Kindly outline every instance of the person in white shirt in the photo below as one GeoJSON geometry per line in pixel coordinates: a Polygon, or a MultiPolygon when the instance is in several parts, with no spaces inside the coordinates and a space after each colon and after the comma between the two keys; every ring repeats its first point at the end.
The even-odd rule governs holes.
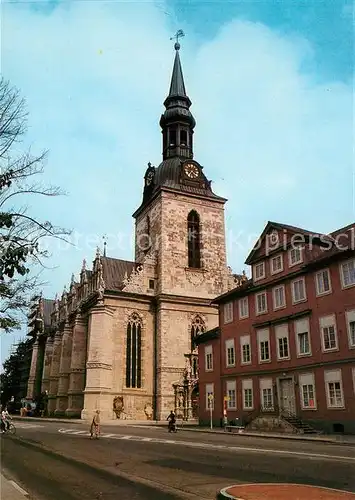
{"type": "Polygon", "coordinates": [[[2,432],[5,432],[5,430],[9,430],[11,417],[7,409],[7,407],[4,407],[1,413],[1,424],[2,432]]]}

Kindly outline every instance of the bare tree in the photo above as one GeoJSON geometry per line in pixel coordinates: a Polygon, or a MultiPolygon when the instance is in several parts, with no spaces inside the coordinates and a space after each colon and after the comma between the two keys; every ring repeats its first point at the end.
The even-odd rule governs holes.
{"type": "Polygon", "coordinates": [[[28,117],[24,100],[16,89],[7,81],[2,78],[0,82],[0,297],[1,301],[0,310],[0,329],[7,331],[20,326],[19,311],[23,311],[28,305],[29,298],[35,291],[39,284],[38,277],[30,274],[38,265],[44,266],[43,261],[48,255],[43,242],[48,238],[55,238],[64,239],[70,232],[62,228],[57,227],[47,220],[42,221],[31,215],[30,204],[31,197],[36,196],[54,197],[63,194],[57,186],[44,186],[41,179],[48,152],[43,152],[38,156],[32,155],[30,151],[21,151],[20,146],[26,131],[28,117]]]}

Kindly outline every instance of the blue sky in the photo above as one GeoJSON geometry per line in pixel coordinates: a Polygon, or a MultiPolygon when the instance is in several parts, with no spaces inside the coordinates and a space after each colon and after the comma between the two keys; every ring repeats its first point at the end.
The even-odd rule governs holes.
{"type": "MultiPolygon", "coordinates": [[[[353,6],[350,0],[208,1],[124,2],[86,1],[73,2],[9,1],[2,2],[2,74],[18,87],[26,99],[30,115],[27,142],[35,151],[50,150],[44,181],[61,186],[68,194],[57,199],[31,201],[31,213],[73,230],[73,246],[50,242],[52,257],[42,278],[48,281],[43,293],[51,298],[69,282],[72,271],[78,275],[83,257],[91,262],[104,234],[108,236],[108,255],[129,259],[133,256],[133,213],[141,200],[144,174],[148,160],[157,166],[161,159],[161,138],[159,120],[169,83],[173,60],[173,44],[169,39],[180,27],[187,34],[182,43],[181,56],[187,89],[193,104],[191,109],[197,121],[195,136],[195,158],[202,164],[217,193],[228,198],[226,213],[228,262],[237,273],[244,268],[244,259],[268,220],[275,220],[325,233],[349,223],[355,219],[353,145],[353,6]]],[[[15,337],[2,338],[2,361],[15,337]]]]}

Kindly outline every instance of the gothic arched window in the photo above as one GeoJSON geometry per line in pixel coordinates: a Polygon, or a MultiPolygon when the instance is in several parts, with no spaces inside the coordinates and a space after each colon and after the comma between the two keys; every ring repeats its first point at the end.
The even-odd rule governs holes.
{"type": "Polygon", "coordinates": [[[141,372],[142,356],[141,347],[142,323],[138,314],[134,313],[129,320],[127,327],[126,350],[126,388],[141,388],[141,383],[142,379],[141,372]]]}
{"type": "Polygon", "coordinates": [[[191,350],[192,352],[195,348],[195,339],[200,335],[205,332],[205,324],[202,318],[198,315],[193,319],[191,327],[191,350]]]}
{"type": "Polygon", "coordinates": [[[200,250],[200,224],[199,215],[194,210],[189,213],[188,218],[188,267],[193,268],[201,268],[200,250]]]}

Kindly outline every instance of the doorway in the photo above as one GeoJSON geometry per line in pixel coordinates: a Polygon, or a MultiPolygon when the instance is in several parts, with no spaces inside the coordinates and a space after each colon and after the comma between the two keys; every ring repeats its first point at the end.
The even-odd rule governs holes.
{"type": "Polygon", "coordinates": [[[191,397],[192,414],[192,418],[197,419],[198,419],[199,413],[199,390],[198,385],[196,385],[192,392],[191,397]]]}
{"type": "Polygon", "coordinates": [[[295,397],[294,382],[292,378],[284,378],[279,380],[279,386],[280,390],[279,392],[280,396],[280,400],[279,402],[281,411],[292,415],[296,414],[296,406],[295,397]]]}

